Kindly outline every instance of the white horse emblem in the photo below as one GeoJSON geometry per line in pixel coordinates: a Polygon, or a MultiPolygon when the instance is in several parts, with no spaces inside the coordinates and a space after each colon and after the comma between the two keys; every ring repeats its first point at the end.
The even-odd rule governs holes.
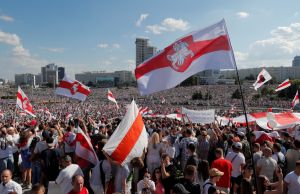
{"type": "Polygon", "coordinates": [[[167,59],[172,62],[172,66],[175,70],[179,70],[179,69],[184,63],[186,57],[190,55],[191,58],[192,56],[193,58],[194,54],[191,50],[188,49],[188,43],[179,41],[173,45],[173,50],[174,48],[175,53],[171,55],[167,55],[167,59]]]}
{"type": "Polygon", "coordinates": [[[71,89],[71,93],[74,94],[78,91],[78,89],[79,83],[75,83],[72,87],[71,89]]]}

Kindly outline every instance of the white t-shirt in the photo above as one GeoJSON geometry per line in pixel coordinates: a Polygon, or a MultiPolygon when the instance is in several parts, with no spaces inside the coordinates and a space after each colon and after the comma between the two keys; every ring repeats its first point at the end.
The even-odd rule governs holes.
{"type": "Polygon", "coordinates": [[[7,184],[3,185],[1,182],[0,187],[0,193],[3,194],[8,194],[12,192],[14,192],[18,194],[22,194],[22,188],[19,184],[12,180],[10,180],[7,184]]]}
{"type": "Polygon", "coordinates": [[[264,157],[257,161],[257,167],[260,167],[261,168],[259,176],[260,175],[265,175],[271,182],[273,179],[274,171],[275,171],[277,166],[277,162],[271,157],[265,158],[267,157],[264,157]]]}
{"type": "Polygon", "coordinates": [[[284,181],[287,183],[288,187],[287,185],[288,190],[287,194],[294,194],[299,193],[300,189],[300,176],[296,175],[294,171],[291,172],[285,176],[284,181]]]}
{"type": "Polygon", "coordinates": [[[0,159],[2,159],[6,158],[10,156],[12,156],[13,152],[12,151],[12,146],[7,142],[9,141],[13,141],[13,139],[11,135],[7,135],[5,138],[1,137],[0,138],[0,159]]]}
{"type": "Polygon", "coordinates": [[[17,144],[18,144],[20,138],[19,134],[14,134],[12,137],[13,142],[12,151],[14,153],[16,153],[18,150],[17,144]]]}
{"type": "Polygon", "coordinates": [[[40,154],[40,153],[48,148],[48,146],[46,142],[47,141],[40,141],[39,143],[38,141],[35,147],[34,152],[36,154],[40,154]]]}
{"type": "MultiPolygon", "coordinates": [[[[137,190],[138,194],[141,194],[142,193],[142,189],[145,188],[146,188],[144,182],[144,180],[140,180],[137,184],[137,190]]],[[[151,190],[155,190],[156,188],[155,189],[155,185],[154,181],[150,180],[148,180],[148,183],[149,187],[151,190]]]]}
{"type": "MultiPolygon", "coordinates": [[[[101,161],[99,161],[96,166],[92,169],[92,174],[90,180],[90,184],[95,193],[103,193],[103,187],[100,172],[100,167],[101,161]]],[[[110,180],[111,174],[111,167],[110,163],[106,160],[103,160],[102,164],[102,168],[105,175],[105,181],[103,182],[108,182],[110,180]]]]}
{"type": "Polygon", "coordinates": [[[76,164],[71,164],[62,170],[60,172],[55,182],[59,185],[61,189],[61,193],[64,194],[65,194],[72,190],[73,186],[72,185],[72,180],[71,180],[74,175],[82,175],[83,177],[83,173],[80,167],[76,164]]]}
{"type": "Polygon", "coordinates": [[[277,162],[278,162],[278,156],[280,160],[282,162],[286,161],[285,160],[285,157],[282,152],[278,152],[276,155],[275,152],[272,156],[273,159],[277,162]]]}
{"type": "Polygon", "coordinates": [[[237,153],[233,152],[229,152],[226,156],[226,158],[224,158],[232,163],[232,175],[230,176],[235,177],[239,177],[237,176],[241,175],[241,165],[244,165],[245,163],[245,158],[244,156],[241,152],[237,153]]]}

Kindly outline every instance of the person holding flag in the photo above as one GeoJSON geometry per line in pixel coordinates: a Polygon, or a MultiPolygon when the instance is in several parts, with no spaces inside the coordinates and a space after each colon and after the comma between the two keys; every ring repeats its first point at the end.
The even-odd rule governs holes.
{"type": "Polygon", "coordinates": [[[108,95],[107,93],[108,100],[114,103],[115,103],[115,104],[118,110],[119,108],[118,104],[112,92],[108,89],[108,95]]]}

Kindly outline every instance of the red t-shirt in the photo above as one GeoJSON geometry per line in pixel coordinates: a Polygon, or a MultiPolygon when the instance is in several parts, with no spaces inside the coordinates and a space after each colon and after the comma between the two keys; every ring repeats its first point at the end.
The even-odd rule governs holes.
{"type": "Polygon", "coordinates": [[[213,161],[211,168],[216,168],[222,172],[224,173],[224,174],[216,184],[219,187],[229,188],[230,186],[230,181],[232,169],[232,165],[231,162],[221,158],[213,161]]]}
{"type": "Polygon", "coordinates": [[[83,187],[81,191],[78,193],[73,191],[73,190],[68,193],[69,194],[88,194],[88,192],[87,188],[83,187]]]}

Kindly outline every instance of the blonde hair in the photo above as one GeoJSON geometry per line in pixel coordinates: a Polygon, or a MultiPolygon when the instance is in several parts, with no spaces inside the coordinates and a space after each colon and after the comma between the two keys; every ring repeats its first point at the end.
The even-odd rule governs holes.
{"type": "Polygon", "coordinates": [[[151,137],[151,139],[150,144],[154,147],[152,148],[156,148],[156,145],[160,143],[160,141],[159,134],[156,132],[154,132],[151,137]]]}

